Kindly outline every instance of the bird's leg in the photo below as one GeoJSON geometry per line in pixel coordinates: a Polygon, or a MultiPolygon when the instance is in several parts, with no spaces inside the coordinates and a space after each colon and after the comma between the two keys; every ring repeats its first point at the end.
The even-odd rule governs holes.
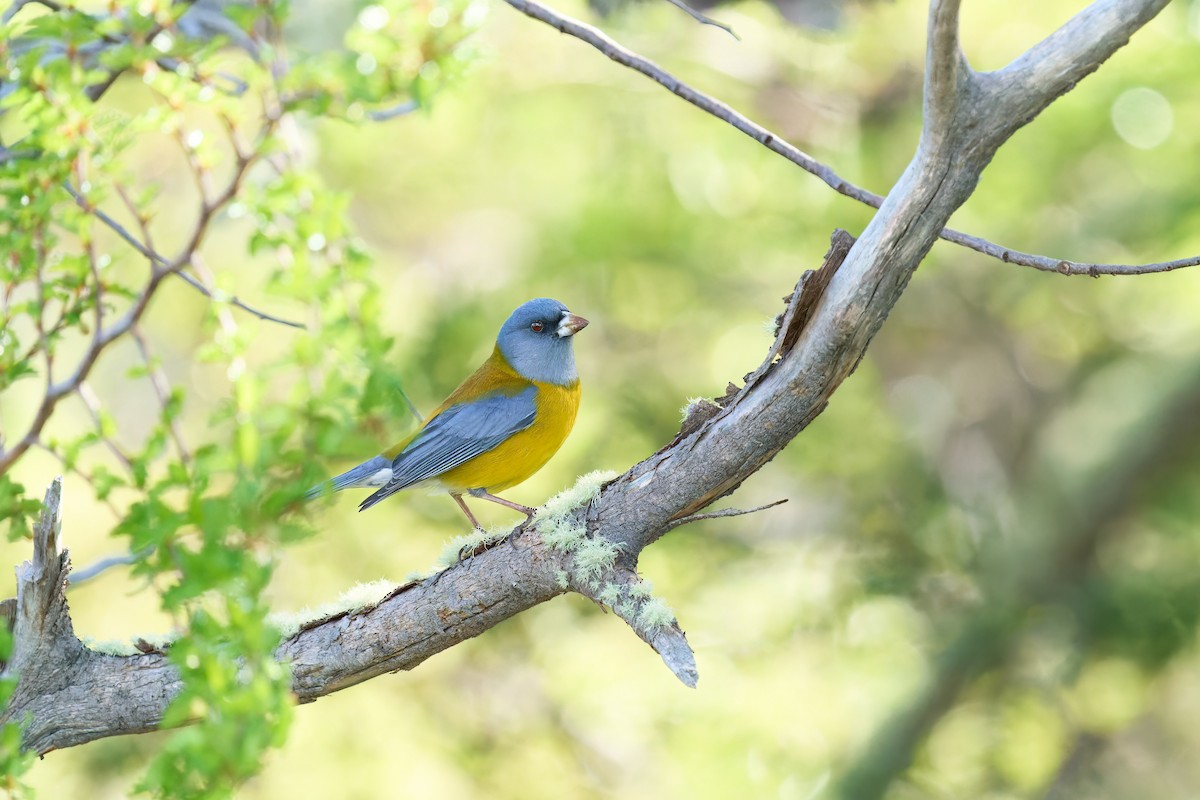
{"type": "MultiPolygon", "coordinates": [[[[451,495],[476,530],[483,534],[484,530],[459,494],[453,494],[451,495]]],[[[459,563],[463,562],[468,557],[473,555],[475,549],[479,546],[476,544],[468,544],[460,548],[457,559],[459,563]]]]}
{"type": "Polygon", "coordinates": [[[520,524],[513,534],[506,537],[511,545],[515,547],[518,536],[531,521],[536,509],[525,506],[488,493],[485,489],[479,488],[468,491],[472,496],[482,499],[486,499],[517,511],[526,515],[526,520],[520,524]]]}
{"type": "Polygon", "coordinates": [[[467,491],[472,496],[481,499],[485,499],[499,504],[524,514],[531,519],[537,509],[532,508],[510,501],[489,493],[484,488],[477,488],[467,491]]]}
{"type": "Polygon", "coordinates": [[[453,498],[475,529],[482,532],[484,530],[476,518],[465,503],[460,494],[451,494],[453,498]]]}

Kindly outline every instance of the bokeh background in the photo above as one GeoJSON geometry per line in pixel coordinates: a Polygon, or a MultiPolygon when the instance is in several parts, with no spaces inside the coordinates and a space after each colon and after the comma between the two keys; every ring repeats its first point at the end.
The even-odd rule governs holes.
{"type": "MultiPolygon", "coordinates": [[[[742,507],[788,497],[788,504],[756,515],[679,528],[643,554],[640,571],[675,610],[698,655],[700,688],[684,689],[624,625],[579,596],[555,599],[404,674],[373,680],[299,710],[288,743],[239,795],[246,798],[820,798],[846,769],[873,758],[872,735],[941,677],[954,646],[978,648],[985,663],[937,713],[940,719],[893,795],[899,798],[1191,798],[1200,793],[1200,655],[1194,637],[1200,606],[1200,427],[1200,271],[1096,280],[1035,273],[943,243],[934,248],[858,369],[815,423],[731,499],[742,507]],[[963,639],[990,607],[1009,610],[1003,626],[963,639]]],[[[801,272],[818,265],[834,227],[859,232],[871,214],[772,153],[585,46],[500,4],[486,4],[471,71],[421,112],[384,123],[298,122],[293,141],[333,188],[351,192],[350,219],[374,257],[397,374],[416,405],[428,411],[485,356],[506,313],[530,296],[552,295],[593,321],[576,345],[586,395],[577,429],[558,457],[510,497],[533,506],[592,469],[623,470],[672,438],[687,398],[716,395],[757,365],[770,343],[769,324],[801,272]]],[[[1017,249],[1084,261],[1153,262],[1200,252],[1200,191],[1196,179],[1200,2],[1178,0],[1109,62],[1003,148],[953,225],[1017,249]]],[[[622,42],[751,116],[861,185],[884,192],[905,167],[919,135],[925,4],[903,1],[847,7],[830,31],[790,26],[771,5],[748,2],[709,10],[738,31],[740,42],[658,1],[614,9],[600,24],[622,42]]],[[[411,493],[359,516],[349,495],[321,511],[324,534],[290,547],[273,580],[273,601],[283,612],[329,601],[354,583],[426,572],[464,521],[449,499],[411,493]]],[[[123,798],[163,734],[108,740],[48,755],[28,776],[43,797],[123,798]]],[[[220,390],[198,358],[204,299],[176,285],[158,299],[146,325],[170,377],[188,390],[185,424],[198,436],[220,390]]],[[[963,45],[976,69],[997,69],[1079,9],[1080,2],[964,3],[963,45]]],[[[102,641],[156,633],[166,626],[153,595],[116,569],[70,595],[77,632],[102,641]]],[[[115,551],[112,514],[68,475],[64,537],[78,566],[115,551]]],[[[337,47],[354,6],[301,1],[288,36],[292,59],[337,47]]],[[[131,440],[145,427],[151,395],[121,394],[128,357],[112,353],[94,382],[131,440]]],[[[184,178],[166,143],[139,150],[141,176],[168,186],[184,178]]],[[[248,301],[261,283],[251,264],[222,263],[220,226],[208,261],[248,301]]],[[[19,465],[20,481],[41,487],[61,468],[34,452],[19,465]]],[[[243,318],[258,348],[270,349],[288,330],[243,318]]],[[[379,444],[403,435],[413,423],[398,403],[379,444]]],[[[185,202],[166,191],[159,216],[186,215],[185,202]]],[[[117,86],[109,102],[136,106],[137,89],[117,86]]],[[[25,544],[6,544],[1,562],[26,559],[25,544]]],[[[514,521],[503,509],[479,508],[489,522],[514,521]]],[[[236,260],[237,219],[224,221],[236,260]]],[[[596,20],[580,2],[555,7],[596,20]]],[[[266,298],[268,311],[296,311],[266,298]]]]}

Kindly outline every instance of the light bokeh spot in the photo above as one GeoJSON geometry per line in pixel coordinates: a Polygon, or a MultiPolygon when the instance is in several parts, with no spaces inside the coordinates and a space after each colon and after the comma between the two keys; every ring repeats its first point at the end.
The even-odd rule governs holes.
{"type": "Polygon", "coordinates": [[[1124,92],[1114,102],[1111,109],[1111,116],[1114,128],[1120,137],[1131,145],[1140,149],[1153,149],[1166,141],[1174,128],[1174,114],[1168,100],[1158,92],[1142,86],[1124,92]]]}

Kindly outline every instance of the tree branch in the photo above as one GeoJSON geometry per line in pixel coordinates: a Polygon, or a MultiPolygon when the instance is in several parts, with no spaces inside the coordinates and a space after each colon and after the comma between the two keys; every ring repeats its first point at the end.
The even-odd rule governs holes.
{"type": "MultiPolygon", "coordinates": [[[[767,357],[742,390],[731,392],[663,449],[587,495],[577,508],[561,508],[552,500],[532,521],[513,532],[511,546],[492,546],[426,580],[400,587],[374,606],[336,615],[308,624],[281,644],[276,655],[292,665],[294,690],[302,703],[390,671],[408,668],[528,608],[573,588],[608,604],[657,650],[680,678],[688,682],[690,650],[669,612],[632,603],[649,598],[634,590],[638,555],[667,529],[729,493],[770,460],[823,410],[836,388],[852,372],[951,214],[972,192],[984,167],[1012,131],[976,125],[995,103],[1018,104],[1004,91],[986,99],[970,92],[945,105],[949,111],[934,121],[907,170],[853,246],[838,236],[821,270],[798,284],[767,357]]],[[[25,744],[40,752],[106,736],[154,729],[180,682],[161,653],[111,657],[81,648],[74,636],[54,638],[36,668],[29,660],[5,719],[26,719],[25,744]]],[[[1084,35],[1060,37],[1063,59],[1079,58],[1072,73],[1086,74],[1129,33],[1120,16],[1110,29],[1090,27],[1084,35]]],[[[1142,8],[1144,19],[1167,0],[1125,0],[1125,6],[1142,8]]],[[[527,0],[507,0],[535,16],[545,10],[527,0]]],[[[704,108],[702,95],[663,83],[704,108]]]]}
{"type": "Polygon", "coordinates": [[[740,38],[731,26],[707,16],[686,3],[684,0],[667,0],[673,5],[682,10],[699,23],[719,28],[727,33],[735,39],[740,41],[740,38]]]}
{"type": "Polygon", "coordinates": [[[971,80],[973,76],[959,45],[958,32],[959,9],[961,0],[932,0],[928,23],[928,40],[924,96],[923,137],[948,129],[960,103],[966,94],[965,84],[971,80]]]}
{"type": "Polygon", "coordinates": [[[692,514],[672,521],[664,533],[681,526],[704,520],[708,520],[748,515],[772,508],[788,502],[786,498],[748,509],[729,508],[713,512],[692,514]]]}
{"type": "Polygon", "coordinates": [[[126,553],[104,557],[88,566],[69,575],[67,584],[71,588],[75,588],[84,583],[97,577],[104,572],[114,567],[133,564],[150,554],[151,550],[144,550],[138,553],[126,553]]]}
{"type": "Polygon", "coordinates": [[[1125,0],[1096,0],[1043,40],[1032,47],[1001,70],[980,75],[985,91],[994,98],[1002,101],[1002,106],[992,109],[991,119],[1007,121],[1012,132],[1020,128],[1058,97],[1064,94],[1126,44],[1131,36],[1164,8],[1169,0],[1129,2],[1125,0]]]}
{"type": "MultiPolygon", "coordinates": [[[[566,34],[589,44],[610,59],[649,78],[692,105],[733,127],[768,149],[816,177],[838,193],[876,209],[883,203],[883,197],[848,181],[831,169],[726,104],[693,88],[650,60],[624,47],[594,27],[550,9],[535,0],[504,0],[513,8],[566,34]]],[[[1103,275],[1127,276],[1163,272],[1200,265],[1200,255],[1172,261],[1142,264],[1126,264],[1071,261],[1018,251],[951,228],[943,228],[939,233],[940,238],[1004,262],[1068,276],[1085,275],[1096,277],[1103,275]]],[[[978,76],[981,85],[986,84],[988,77],[987,73],[978,76]]],[[[958,72],[969,71],[964,60],[958,72]]],[[[953,47],[957,50],[956,34],[953,47]]],[[[1031,114],[1021,124],[1033,118],[1031,114]]]]}
{"type": "Polygon", "coordinates": [[[381,122],[386,121],[415,112],[420,108],[420,104],[414,100],[407,100],[388,108],[373,110],[367,112],[366,114],[369,119],[376,122],[381,122]]]}
{"type": "MultiPolygon", "coordinates": [[[[607,490],[582,491],[583,504],[574,508],[555,498],[545,504],[530,524],[517,527],[504,544],[492,544],[430,578],[402,586],[371,607],[343,612],[307,624],[280,644],[276,655],[293,666],[293,688],[300,702],[307,702],[388,672],[411,669],[437,653],[476,635],[531,607],[572,589],[608,606],[663,658],[664,663],[687,685],[694,686],[698,676],[693,653],[672,614],[651,596],[635,573],[640,547],[627,549],[601,519],[605,503],[625,500],[629,490],[607,490]]],[[[156,728],[170,699],[180,689],[178,674],[162,652],[110,655],[88,650],[73,638],[43,653],[42,664],[80,663],[79,671],[66,678],[70,691],[42,684],[39,675],[56,670],[34,669],[22,674],[29,690],[20,701],[10,703],[0,721],[29,718],[24,742],[39,754],[108,736],[142,732],[156,728]]],[[[771,364],[795,330],[782,324],[765,363],[771,364]]],[[[804,307],[813,300],[795,291],[788,307],[804,307]]],[[[830,250],[836,260],[846,255],[846,246],[830,250]]],[[[793,311],[782,316],[784,320],[802,318],[793,311]]],[[[682,436],[669,449],[686,446],[682,436]]],[[[627,524],[638,526],[637,510],[627,524]]],[[[673,526],[663,522],[660,533],[673,526]]]]}
{"type": "Polygon", "coordinates": [[[44,498],[43,509],[34,531],[34,549],[32,561],[24,562],[17,570],[16,618],[14,624],[14,644],[10,667],[17,672],[36,665],[38,655],[47,649],[53,650],[70,644],[69,640],[74,638],[63,592],[65,575],[69,567],[68,559],[57,550],[61,530],[61,478],[56,478],[49,487],[44,498]]]}
{"type": "Polygon", "coordinates": [[[1130,37],[1163,9],[1170,0],[1096,0],[1045,39],[1032,47],[1004,69],[989,73],[971,73],[971,89],[977,89],[970,114],[962,115],[957,124],[978,126],[991,132],[990,136],[973,137],[982,148],[967,157],[989,161],[998,146],[1031,121],[1056,99],[1074,87],[1129,41],[1130,37]]]}
{"type": "MultiPolygon", "coordinates": [[[[186,242],[175,259],[164,263],[152,261],[149,278],[126,312],[104,329],[97,328],[91,342],[70,376],[58,382],[49,383],[50,371],[47,364],[48,386],[26,433],[10,448],[0,450],[0,474],[4,474],[19,457],[39,440],[42,431],[60,401],[79,387],[87,377],[101,354],[116,340],[130,331],[142,318],[162,283],[169,276],[179,273],[190,264],[217,213],[236,196],[249,169],[258,160],[260,148],[256,147],[249,152],[236,151],[233,174],[215,197],[203,199],[195,222],[186,242]]],[[[266,138],[274,128],[277,120],[270,117],[260,135],[266,138]]],[[[80,203],[85,210],[94,211],[92,205],[80,203]]]]}
{"type": "MultiPolygon", "coordinates": [[[[432,655],[479,634],[511,616],[567,591],[563,576],[572,584],[588,583],[588,575],[577,574],[571,555],[551,548],[542,541],[536,524],[516,531],[511,545],[494,546],[425,580],[401,586],[371,607],[347,611],[307,623],[278,647],[277,657],[292,666],[293,688],[300,703],[308,702],[388,672],[411,669],[432,655]]],[[[84,648],[71,632],[64,594],[66,555],[62,555],[63,572],[53,577],[54,597],[38,600],[37,608],[50,607],[33,628],[17,619],[14,665],[22,665],[20,687],[0,721],[27,719],[25,745],[39,754],[101,738],[156,729],[168,702],[181,686],[176,671],[159,649],[133,655],[108,655],[84,648]],[[66,631],[49,642],[38,639],[42,630],[66,631]]],[[[695,662],[677,625],[655,624],[634,614],[634,629],[656,648],[685,682],[695,683],[695,662]]],[[[619,583],[624,591],[636,581],[636,576],[613,567],[602,572],[596,586],[619,583]]],[[[587,508],[569,509],[563,518],[545,518],[540,525],[579,524],[587,508]]],[[[47,549],[46,536],[36,540],[39,553],[47,549]]]]}
{"type": "MultiPolygon", "coordinates": [[[[130,199],[122,187],[118,186],[117,190],[127,209],[138,221],[142,229],[144,242],[140,240],[111,216],[98,207],[90,204],[70,183],[63,186],[80,207],[92,215],[115,233],[132,248],[150,262],[152,267],[164,267],[170,262],[156,251],[150,238],[148,227],[145,219],[130,199]]],[[[262,311],[245,303],[235,296],[222,295],[220,299],[261,320],[299,329],[306,328],[303,323],[281,318],[262,311]]],[[[187,284],[210,300],[216,300],[215,292],[185,269],[180,269],[176,274],[187,284]]]]}
{"type": "Polygon", "coordinates": [[[840,194],[877,208],[882,201],[882,197],[852,184],[838,175],[831,169],[726,104],[691,87],[648,59],[624,47],[594,27],[552,10],[534,0],[504,0],[507,4],[530,17],[549,25],[562,33],[575,37],[597,49],[608,58],[651,79],[685,101],[721,120],[820,179],[840,194]]]}

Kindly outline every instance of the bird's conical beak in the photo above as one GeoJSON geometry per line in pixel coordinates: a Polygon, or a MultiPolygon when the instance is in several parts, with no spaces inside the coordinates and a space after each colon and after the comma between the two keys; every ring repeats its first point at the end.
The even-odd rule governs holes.
{"type": "Polygon", "coordinates": [[[588,320],[580,316],[567,312],[563,316],[557,329],[557,335],[561,337],[569,337],[579,332],[589,324],[588,320]]]}

